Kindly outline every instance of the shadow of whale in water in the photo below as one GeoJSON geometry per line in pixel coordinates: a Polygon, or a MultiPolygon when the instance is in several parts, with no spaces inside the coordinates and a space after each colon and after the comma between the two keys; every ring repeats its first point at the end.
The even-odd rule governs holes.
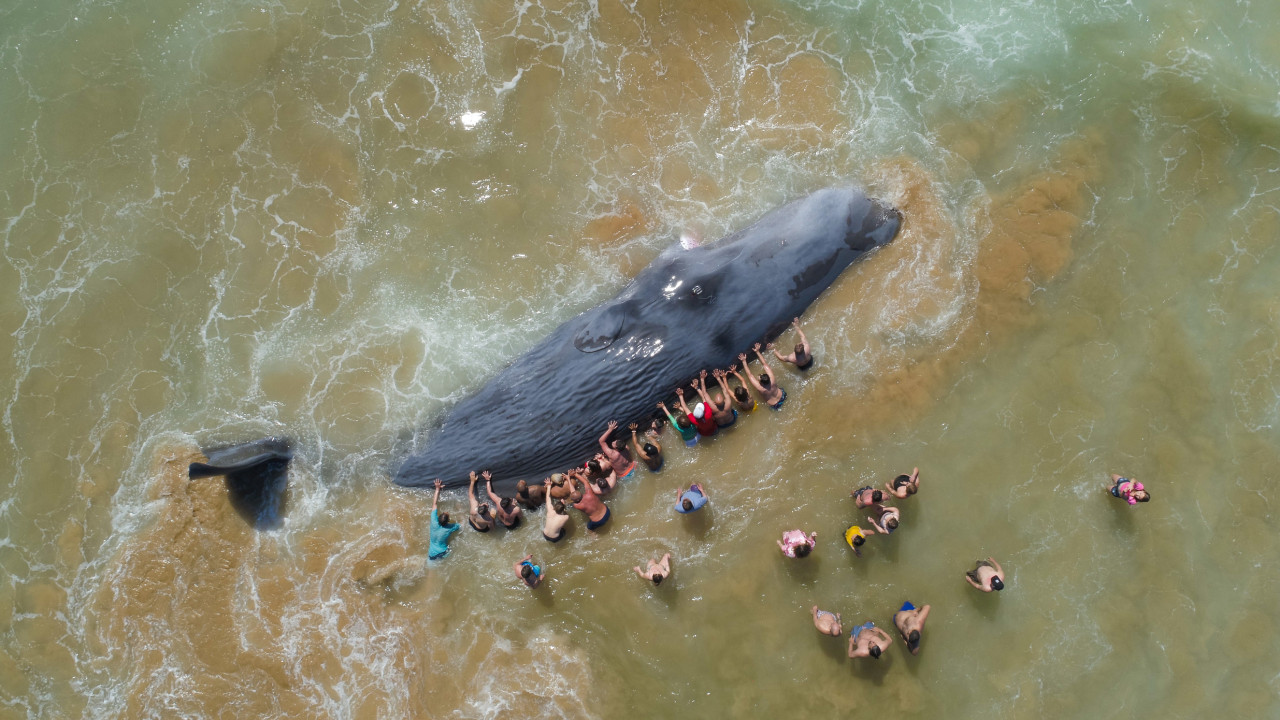
{"type": "Polygon", "coordinates": [[[417,439],[422,445],[399,466],[394,482],[407,486],[428,486],[439,476],[450,487],[466,484],[469,471],[491,470],[495,484],[507,489],[519,479],[536,480],[590,458],[597,448],[596,439],[611,419],[625,424],[651,416],[657,403],[704,369],[726,367],[755,342],[775,338],[821,294],[851,262],[894,238],[901,223],[901,213],[852,188],[824,189],[769,213],[754,224],[715,243],[691,249],[671,246],[635,277],[616,297],[562,324],[547,339],[512,362],[481,389],[455,406],[438,427],[417,439]]]}
{"type": "Polygon", "coordinates": [[[290,440],[283,438],[269,437],[244,444],[201,449],[210,463],[190,463],[188,476],[191,480],[224,475],[230,502],[237,513],[258,530],[278,528],[282,522],[285,510],[288,473],[288,465],[293,455],[290,440]]]}

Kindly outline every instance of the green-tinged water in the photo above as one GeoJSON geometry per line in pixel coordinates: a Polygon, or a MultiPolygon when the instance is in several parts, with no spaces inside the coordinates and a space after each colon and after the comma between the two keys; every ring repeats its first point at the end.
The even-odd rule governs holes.
{"type": "MultiPolygon", "coordinates": [[[[1280,44],[1280,5],[1261,3],[542,2],[125,2],[0,5],[0,333],[10,347],[0,360],[0,717],[833,717],[876,710],[894,717],[1268,717],[1280,714],[1280,534],[1273,504],[1280,499],[1280,44]],[[684,231],[716,239],[809,190],[844,182],[901,207],[906,223],[894,244],[850,269],[803,318],[818,364],[808,375],[781,370],[785,409],[758,411],[692,451],[667,434],[667,467],[629,480],[609,502],[615,519],[597,536],[576,516],[568,540],[552,546],[532,526],[510,533],[459,533],[445,561],[425,563],[430,494],[391,487],[389,476],[411,436],[566,319],[607,298],[684,231]],[[297,442],[284,527],[258,533],[231,509],[221,481],[185,479],[200,446],[285,434],[297,442]],[[845,659],[845,642],[814,631],[812,605],[886,627],[903,600],[933,606],[919,657],[895,643],[880,661],[845,659]],[[920,466],[922,492],[901,502],[903,528],[854,555],[839,537],[858,513],[848,491],[920,466]],[[1008,571],[1008,589],[988,596],[969,589],[961,574],[990,554],[1008,571]],[[1154,500],[1130,509],[1101,490],[1112,471],[1142,479],[1154,500]],[[805,561],[784,561],[773,541],[793,526],[819,532],[818,550],[805,561]],[[671,511],[677,485],[706,484],[709,510],[687,518],[671,511]],[[549,573],[544,589],[519,588],[510,564],[530,551],[549,573]],[[673,576],[656,590],[629,569],[670,551],[673,576]]],[[[441,503],[461,515],[466,501],[455,491],[441,503]]]]}

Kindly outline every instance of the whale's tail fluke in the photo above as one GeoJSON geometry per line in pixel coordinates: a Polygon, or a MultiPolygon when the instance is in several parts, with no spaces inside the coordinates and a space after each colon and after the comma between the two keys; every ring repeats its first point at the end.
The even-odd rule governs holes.
{"type": "Polygon", "coordinates": [[[206,477],[225,476],[230,503],[243,518],[257,529],[275,529],[283,521],[288,474],[288,465],[293,455],[291,443],[287,438],[269,437],[260,440],[237,445],[216,447],[202,450],[210,462],[206,464],[197,462],[189,464],[189,478],[193,480],[206,477]]]}

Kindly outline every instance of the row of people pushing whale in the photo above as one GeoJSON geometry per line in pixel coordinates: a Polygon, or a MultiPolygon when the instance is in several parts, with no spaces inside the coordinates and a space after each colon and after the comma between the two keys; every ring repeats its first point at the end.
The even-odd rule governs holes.
{"type": "MultiPolygon", "coordinates": [[[[660,470],[664,461],[659,437],[664,421],[671,423],[688,447],[696,446],[699,438],[714,435],[719,429],[733,425],[741,412],[754,412],[757,402],[747,387],[754,387],[766,405],[779,410],[787,397],[762,352],[762,345],[758,342],[751,348],[762,368],[758,377],[750,373],[747,353],[738,354],[742,372],[737,364],[710,373],[721,389],[713,395],[708,386],[706,369],[691,384],[700,398],[692,408],[686,403],[684,387],[676,391],[677,416],[664,402],[656,403],[660,413],[641,437],[638,423],[630,423],[630,437],[614,437],[619,424],[612,421],[598,440],[601,451],[583,466],[552,475],[540,484],[518,481],[515,497],[503,497],[494,492],[490,472],[470,473],[468,524],[478,532],[487,533],[496,523],[513,530],[522,522],[522,509],[535,510],[551,500],[543,530],[544,537],[553,543],[562,539],[568,518],[566,502],[587,515],[589,531],[607,524],[611,510],[600,500],[612,492],[620,480],[632,475],[639,459],[653,472],[660,470]],[[488,503],[477,497],[476,487],[483,477],[488,503]],[[730,387],[729,375],[737,379],[738,387],[730,387]]],[[[445,556],[448,539],[459,526],[450,522],[448,514],[436,512],[440,487],[439,481],[432,513],[432,560],[445,556]]],[[[807,371],[813,364],[813,354],[797,318],[791,321],[799,339],[791,353],[782,356],[773,344],[765,346],[777,359],[807,371]]]]}

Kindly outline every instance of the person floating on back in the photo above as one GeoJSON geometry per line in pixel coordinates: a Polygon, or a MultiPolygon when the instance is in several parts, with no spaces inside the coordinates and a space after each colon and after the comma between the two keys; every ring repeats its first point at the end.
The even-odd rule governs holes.
{"type": "Polygon", "coordinates": [[[653,427],[646,432],[643,443],[637,438],[638,423],[632,423],[628,426],[631,431],[631,443],[636,456],[644,463],[650,472],[657,472],[662,468],[664,461],[661,450],[661,446],[657,438],[657,431],[653,427]]]}
{"type": "Polygon", "coordinates": [[[779,354],[775,346],[771,342],[768,347],[778,360],[792,364],[802,371],[809,369],[813,363],[813,357],[810,351],[810,346],[801,328],[797,317],[793,319],[792,324],[799,336],[800,340],[794,347],[794,352],[785,356],[779,354]]]}
{"type": "Polygon", "coordinates": [[[816,531],[807,536],[800,528],[784,532],[781,539],[777,543],[782,552],[786,557],[795,558],[803,558],[808,556],[816,545],[816,531]]]}
{"type": "Polygon", "coordinates": [[[839,614],[821,610],[816,605],[811,608],[814,625],[821,634],[837,637],[841,636],[843,632],[841,618],[839,614]]]}
{"type": "Polygon", "coordinates": [[[633,571],[642,577],[651,581],[655,586],[660,585],[665,578],[670,576],[670,553],[666,553],[660,560],[648,560],[646,569],[642,571],[639,566],[633,567],[633,571]]]}
{"type": "Polygon", "coordinates": [[[685,416],[675,417],[663,402],[658,402],[657,407],[661,409],[668,419],[670,423],[677,431],[684,441],[687,447],[692,447],[696,445],[698,441],[699,435],[697,430],[689,419],[685,416]]]}
{"type": "Polygon", "coordinates": [[[675,510],[679,513],[685,514],[697,511],[703,508],[708,503],[708,498],[704,490],[700,484],[694,483],[686,490],[677,489],[677,501],[675,505],[675,510]]]}
{"type": "Polygon", "coordinates": [[[903,474],[896,476],[891,483],[886,483],[885,487],[888,492],[899,499],[903,499],[918,492],[919,488],[919,469],[915,467],[910,475],[903,474]]]}
{"type": "Polygon", "coordinates": [[[892,638],[885,632],[879,628],[875,627],[873,622],[869,621],[861,625],[857,626],[851,631],[847,654],[849,658],[871,657],[878,660],[882,653],[892,642],[892,638]]]}
{"type": "Polygon", "coordinates": [[[977,560],[975,569],[965,573],[966,581],[974,587],[985,592],[998,591],[1004,589],[1004,573],[1000,565],[993,558],[989,557],[985,560],[977,560]]]}
{"type": "Polygon", "coordinates": [[[1113,497],[1124,500],[1131,506],[1139,502],[1150,502],[1150,496],[1142,483],[1120,475],[1112,474],[1112,486],[1103,485],[1113,497]]]}
{"type": "Polygon", "coordinates": [[[901,608],[894,616],[894,623],[911,654],[919,655],[921,634],[931,607],[926,605],[919,609],[915,608],[910,602],[904,602],[901,608]]]}
{"type": "Polygon", "coordinates": [[[434,485],[435,489],[431,514],[429,559],[435,560],[445,557],[449,551],[448,542],[450,537],[461,528],[458,524],[450,522],[449,513],[440,513],[437,509],[440,492],[443,486],[441,480],[437,478],[434,485]]]}
{"type": "MultiPolygon", "coordinates": [[[[552,499],[547,502],[543,533],[545,539],[554,543],[559,542],[565,535],[564,527],[569,518],[564,501],[559,499],[552,499]]],[[[552,488],[552,481],[549,479],[545,481],[546,491],[549,497],[552,488]]]]}
{"type": "Polygon", "coordinates": [[[532,562],[532,555],[530,554],[525,556],[522,560],[513,564],[513,569],[516,575],[528,588],[532,589],[538,587],[543,578],[543,572],[542,568],[532,562]]]}

